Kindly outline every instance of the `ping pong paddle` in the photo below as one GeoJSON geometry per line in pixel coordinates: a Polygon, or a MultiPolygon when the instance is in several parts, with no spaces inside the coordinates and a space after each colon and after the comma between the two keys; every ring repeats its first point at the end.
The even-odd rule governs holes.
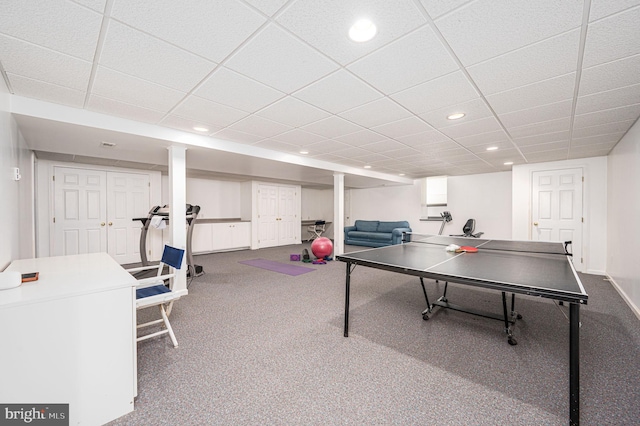
{"type": "Polygon", "coordinates": [[[478,249],[476,247],[468,246],[462,246],[457,250],[456,251],[457,253],[464,252],[469,253],[473,253],[478,252],[478,249]]]}

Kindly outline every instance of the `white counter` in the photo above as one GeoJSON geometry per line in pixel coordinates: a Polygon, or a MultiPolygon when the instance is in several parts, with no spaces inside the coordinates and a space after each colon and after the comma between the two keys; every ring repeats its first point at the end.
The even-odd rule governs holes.
{"type": "Polygon", "coordinates": [[[1,403],[69,403],[69,424],[93,425],[106,423],[133,410],[137,386],[135,327],[135,279],[106,253],[91,254],[20,260],[12,262],[6,271],[39,272],[39,279],[8,290],[0,290],[0,376],[2,380],[0,399],[1,403]]]}

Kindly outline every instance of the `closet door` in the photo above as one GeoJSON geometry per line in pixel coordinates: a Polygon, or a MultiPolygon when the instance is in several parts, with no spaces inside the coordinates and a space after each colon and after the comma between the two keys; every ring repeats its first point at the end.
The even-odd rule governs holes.
{"type": "Polygon", "coordinates": [[[106,173],[102,171],[58,167],[54,167],[54,206],[52,256],[103,252],[107,252],[106,203],[106,173]]]}
{"type": "Polygon", "coordinates": [[[297,210],[297,191],[295,187],[278,187],[278,219],[277,223],[278,227],[278,245],[297,244],[299,237],[297,232],[300,228],[300,222],[297,210]]]}
{"type": "Polygon", "coordinates": [[[278,238],[279,230],[278,225],[279,221],[278,210],[278,187],[271,185],[263,185],[261,183],[258,187],[257,202],[258,200],[258,248],[272,247],[278,245],[278,238]]]}
{"type": "Polygon", "coordinates": [[[142,228],[140,222],[134,222],[132,218],[145,217],[150,209],[150,180],[149,175],[131,173],[107,172],[107,216],[108,252],[115,260],[121,264],[140,262],[141,258],[139,251],[140,236],[142,228]]]}

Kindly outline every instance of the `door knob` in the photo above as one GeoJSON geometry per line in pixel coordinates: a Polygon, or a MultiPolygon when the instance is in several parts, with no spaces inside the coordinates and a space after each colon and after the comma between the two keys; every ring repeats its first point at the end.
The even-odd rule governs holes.
{"type": "Polygon", "coordinates": [[[105,222],[101,222],[101,226],[105,226],[105,222]]]}
{"type": "Polygon", "coordinates": [[[538,226],[538,222],[534,222],[533,224],[534,226],[538,226]]]}
{"type": "Polygon", "coordinates": [[[112,222],[109,222],[108,225],[111,226],[112,226],[112,222]]]}

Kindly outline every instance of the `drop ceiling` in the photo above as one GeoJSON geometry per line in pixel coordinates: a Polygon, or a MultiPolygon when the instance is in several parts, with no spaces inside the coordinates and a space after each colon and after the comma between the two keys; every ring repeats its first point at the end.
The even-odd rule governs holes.
{"type": "MultiPolygon", "coordinates": [[[[355,187],[399,183],[426,176],[485,173],[510,170],[513,165],[607,155],[640,115],[640,0],[476,0],[324,0],[135,0],[10,0],[0,4],[0,62],[7,87],[14,97],[32,99],[61,108],[67,117],[77,111],[111,117],[186,134],[223,142],[220,149],[189,145],[187,162],[191,173],[261,177],[331,185],[333,172],[346,172],[355,187]],[[379,30],[372,40],[358,44],[347,37],[350,26],[362,16],[371,19],[379,30]],[[447,120],[447,115],[464,112],[462,120],[447,120]]],[[[26,108],[13,113],[27,144],[40,157],[158,169],[166,166],[166,147],[173,142],[159,131],[152,138],[128,126],[104,129],[39,115],[26,108]],[[117,143],[114,148],[103,148],[101,141],[117,143]]]]}

